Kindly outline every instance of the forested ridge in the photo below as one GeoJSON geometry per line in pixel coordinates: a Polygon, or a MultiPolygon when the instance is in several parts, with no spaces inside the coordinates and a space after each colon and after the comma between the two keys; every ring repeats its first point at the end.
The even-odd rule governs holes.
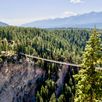
{"type": "MultiPolygon", "coordinates": [[[[102,41],[102,34],[99,35],[101,36],[97,36],[98,34],[96,30],[92,33],[92,29],[76,29],[72,28],[60,29],[45,29],[31,28],[15,27],[11,27],[7,26],[9,27],[0,27],[0,62],[1,64],[0,69],[1,67],[0,75],[4,74],[4,70],[7,71],[10,69],[10,74],[8,73],[10,79],[9,83],[5,82],[3,87],[1,87],[2,85],[1,83],[0,88],[0,100],[3,100],[1,96],[2,96],[3,91],[5,94],[5,88],[9,90],[13,88],[7,87],[7,83],[9,87],[12,83],[14,92],[11,99],[14,102],[18,101],[19,102],[72,102],[101,102],[102,98],[101,99],[102,83],[101,85],[102,77],[101,79],[102,74],[101,70],[96,72],[95,67],[98,66],[102,66],[102,55],[101,51],[102,51],[101,47],[102,47],[101,43],[102,41]],[[82,70],[79,70],[79,68],[68,66],[64,66],[39,60],[31,59],[27,60],[26,56],[22,56],[21,57],[20,52],[27,54],[58,61],[67,62],[78,64],[82,64],[82,70]],[[15,83],[15,79],[19,80],[18,85],[18,86],[13,83],[15,83]],[[18,58],[12,61],[12,56],[16,56],[18,58]],[[23,78],[27,78],[26,83],[25,82],[23,83],[23,78]],[[6,66],[6,67],[3,65],[5,61],[7,65],[6,66]],[[94,83],[94,77],[96,81],[98,82],[94,83]],[[88,78],[89,79],[86,84],[85,83],[88,78]],[[96,84],[95,88],[92,84],[96,84]],[[98,89],[93,92],[94,88],[96,89],[98,89]],[[85,97],[86,98],[88,99],[85,101],[85,97]],[[97,97],[97,95],[98,91],[99,93],[97,97]],[[91,99],[89,97],[92,95],[91,99]],[[86,85],[86,88],[83,87],[86,85]],[[91,39],[90,37],[91,34],[91,39]],[[84,56],[83,54],[84,51],[84,56]]],[[[101,29],[97,31],[101,32],[101,29]]]]}
{"type": "Polygon", "coordinates": [[[48,30],[33,28],[29,28],[11,27],[1,27],[0,30],[0,40],[1,38],[0,47],[0,52],[3,51],[11,51],[11,49],[14,53],[23,52],[27,54],[34,55],[42,57],[51,59],[58,60],[66,61],[76,63],[80,63],[82,54],[82,52],[84,49],[86,42],[89,38],[89,32],[91,32],[86,30],[72,29],[52,30],[48,30]]]}

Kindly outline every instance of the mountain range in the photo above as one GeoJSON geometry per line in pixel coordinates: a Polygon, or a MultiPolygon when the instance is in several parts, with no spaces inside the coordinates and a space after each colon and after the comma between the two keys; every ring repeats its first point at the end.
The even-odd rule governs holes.
{"type": "Polygon", "coordinates": [[[79,15],[73,16],[62,18],[49,19],[45,20],[40,20],[28,23],[27,23],[20,26],[26,27],[30,27],[45,28],[59,28],[66,27],[64,28],[70,27],[85,28],[93,28],[95,26],[98,28],[102,28],[102,12],[92,12],[88,13],[79,15]]]}
{"type": "MultiPolygon", "coordinates": [[[[98,28],[102,28],[102,12],[89,12],[91,13],[82,14],[74,16],[67,17],[61,18],[50,19],[44,20],[33,21],[29,23],[23,24],[20,26],[25,27],[29,27],[44,28],[66,28],[70,27],[79,28],[93,28],[95,26],[98,28]]],[[[9,25],[3,22],[0,22],[0,26],[7,26],[9,25]]]]}
{"type": "Polygon", "coordinates": [[[0,26],[7,26],[9,25],[3,22],[0,22],[0,26]]]}

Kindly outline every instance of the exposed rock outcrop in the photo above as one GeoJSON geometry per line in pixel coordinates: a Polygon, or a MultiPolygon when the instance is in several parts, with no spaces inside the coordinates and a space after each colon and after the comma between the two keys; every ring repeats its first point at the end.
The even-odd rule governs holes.
{"type": "Polygon", "coordinates": [[[8,65],[6,61],[5,63],[1,65],[0,72],[0,102],[34,102],[35,100],[34,93],[36,93],[37,88],[37,84],[40,80],[38,79],[42,78],[42,83],[43,81],[45,76],[45,72],[40,68],[34,68],[34,63],[25,61],[24,60],[23,64],[15,64],[9,63],[8,65]]]}

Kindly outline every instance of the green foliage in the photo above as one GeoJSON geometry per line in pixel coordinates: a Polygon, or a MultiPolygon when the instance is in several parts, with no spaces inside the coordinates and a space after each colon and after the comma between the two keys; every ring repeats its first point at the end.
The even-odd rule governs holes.
{"type": "Polygon", "coordinates": [[[37,92],[36,99],[37,102],[44,102],[42,97],[40,96],[39,92],[37,92]]]}
{"type": "Polygon", "coordinates": [[[43,98],[41,99],[45,102],[48,102],[49,99],[50,101],[53,100],[53,102],[57,102],[54,100],[55,94],[53,94],[53,93],[55,89],[55,82],[51,80],[46,80],[45,85],[45,86],[42,85],[41,89],[38,93],[37,91],[36,99],[39,100],[40,100],[41,96],[43,98]]]}
{"type": "Polygon", "coordinates": [[[101,52],[102,54],[101,45],[100,34],[95,31],[97,30],[93,30],[92,34],[88,42],[87,43],[84,54],[83,53],[83,57],[82,68],[84,68],[80,70],[78,75],[75,75],[75,76],[78,81],[77,86],[76,84],[76,89],[75,102],[101,102],[102,100],[102,79],[101,75],[102,77],[102,71],[101,73],[97,71],[96,72],[97,61],[102,58],[102,56],[100,56],[98,52],[101,52]]]}
{"type": "Polygon", "coordinates": [[[81,63],[81,58],[82,52],[84,49],[85,44],[88,39],[89,34],[88,31],[75,29],[70,29],[52,30],[46,30],[33,28],[29,28],[13,27],[0,27],[0,51],[7,51],[12,50],[16,53],[21,52],[28,54],[34,55],[42,57],[51,59],[58,60],[66,61],[76,63],[81,63]],[[70,52],[70,56],[69,54],[70,52]]]}
{"type": "Polygon", "coordinates": [[[2,62],[2,58],[0,58],[0,62],[2,62]]]}
{"type": "MultiPolygon", "coordinates": [[[[7,26],[9,27],[0,27],[0,63],[3,59],[3,56],[11,56],[16,53],[22,52],[28,54],[37,56],[49,59],[74,63],[79,64],[82,62],[82,53],[84,50],[86,43],[86,42],[89,38],[90,32],[90,30],[76,29],[71,28],[67,29],[49,30],[45,29],[29,28],[15,27],[11,27],[7,26]]],[[[96,100],[102,100],[101,96],[102,94],[101,84],[102,80],[102,73],[95,70],[96,65],[97,67],[102,66],[102,44],[100,44],[99,38],[97,33],[95,30],[87,44],[85,51],[82,67],[83,67],[82,71],[81,69],[78,76],[77,74],[77,80],[79,80],[77,85],[77,89],[75,99],[76,102],[90,102],[90,97],[94,98],[96,100]],[[90,92],[94,92],[92,96],[90,92]],[[94,85],[94,81],[95,79],[95,83],[94,85]]],[[[45,70],[48,74],[48,78],[40,88],[42,90],[38,90],[36,97],[37,102],[49,102],[47,101],[53,102],[57,102],[55,101],[61,102],[65,102],[67,98],[69,102],[73,101],[75,88],[70,77],[70,74],[69,77],[68,82],[64,83],[63,92],[57,100],[55,94],[56,82],[57,78],[53,81],[51,78],[53,74],[57,77],[58,69],[59,65],[58,67],[56,64],[48,64],[43,61],[39,60],[35,62],[35,63],[45,70]]]]}
{"type": "Polygon", "coordinates": [[[60,95],[59,99],[58,97],[58,102],[66,102],[65,99],[64,95],[62,95],[64,94],[60,95]]]}
{"type": "Polygon", "coordinates": [[[55,82],[50,79],[51,80],[48,80],[45,82],[48,87],[48,89],[52,91],[55,90],[55,82]]]}
{"type": "Polygon", "coordinates": [[[49,102],[56,102],[56,97],[54,93],[53,93],[51,97],[49,102]]]}
{"type": "Polygon", "coordinates": [[[64,95],[66,98],[69,97],[69,102],[72,102],[74,98],[74,95],[70,86],[67,85],[69,84],[65,84],[65,91],[64,95]]]}

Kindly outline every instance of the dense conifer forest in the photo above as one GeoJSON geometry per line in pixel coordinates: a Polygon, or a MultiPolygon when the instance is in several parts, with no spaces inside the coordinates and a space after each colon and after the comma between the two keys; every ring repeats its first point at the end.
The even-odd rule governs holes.
{"type": "Polygon", "coordinates": [[[23,52],[27,54],[34,55],[50,59],[65,61],[76,63],[81,63],[81,59],[82,53],[85,47],[86,43],[86,42],[89,38],[89,32],[91,31],[86,30],[74,29],[70,29],[48,30],[33,28],[29,28],[11,27],[1,27],[0,30],[0,52],[5,51],[7,51],[9,54],[12,50],[12,53],[16,53],[23,52]]]}
{"type": "MultiPolygon", "coordinates": [[[[17,94],[17,97],[13,98],[13,102],[66,102],[101,102],[102,100],[102,74],[101,70],[97,71],[95,70],[96,66],[98,67],[102,67],[102,34],[98,34],[95,29],[92,33],[92,29],[79,29],[75,28],[57,29],[47,29],[29,28],[17,27],[13,27],[7,26],[9,27],[0,27],[0,62],[1,64],[6,61],[7,61],[8,64],[12,63],[13,64],[19,64],[9,59],[11,58],[12,60],[12,56],[17,56],[19,62],[21,61],[19,60],[24,60],[22,56],[20,56],[20,52],[30,55],[32,55],[40,57],[54,60],[59,61],[72,63],[79,64],[83,67],[83,71],[77,68],[69,66],[64,66],[52,63],[45,62],[41,60],[29,59],[36,64],[32,67],[41,68],[40,70],[43,70],[41,75],[37,76],[36,79],[29,80],[27,84],[28,85],[26,88],[22,86],[20,90],[21,94],[23,92],[27,94],[25,95],[17,94]],[[29,87],[29,93],[24,92],[24,90],[29,87]],[[95,83],[93,78],[98,81],[95,83]],[[86,79],[90,79],[90,81],[88,80],[86,79]]],[[[97,31],[101,33],[101,30],[97,30],[97,31]]]]}

